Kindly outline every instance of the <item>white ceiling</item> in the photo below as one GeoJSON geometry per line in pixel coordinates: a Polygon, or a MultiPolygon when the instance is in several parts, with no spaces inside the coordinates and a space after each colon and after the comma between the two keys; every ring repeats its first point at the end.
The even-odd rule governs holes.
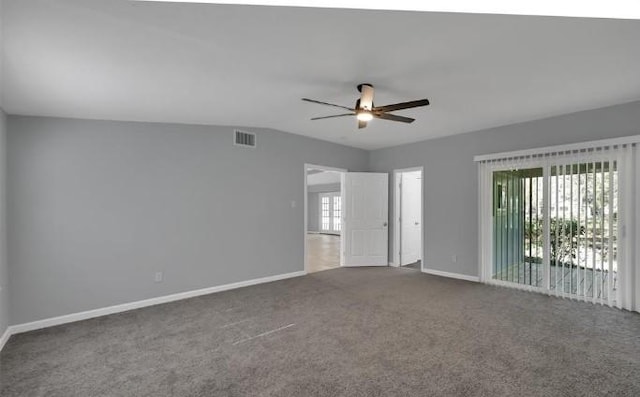
{"type": "Polygon", "coordinates": [[[307,0],[135,0],[139,1],[210,3],[267,5],[359,9],[392,10],[482,13],[501,14],[567,16],[582,17],[640,19],[640,3],[633,0],[582,0],[578,1],[568,0],[523,0],[519,1],[499,0],[422,0],[418,1],[414,0],[315,0],[311,1],[307,0]]]}
{"type": "Polygon", "coordinates": [[[4,106],[7,113],[67,117],[267,127],[367,149],[378,148],[632,101],[640,99],[640,21],[596,19],[307,8],[85,0],[4,0],[3,20],[5,41],[4,74],[4,106]],[[310,117],[342,113],[331,108],[299,101],[306,97],[352,106],[357,97],[356,84],[369,81],[376,87],[376,106],[427,97],[432,106],[397,113],[418,119],[410,125],[377,120],[360,132],[351,118],[310,121],[310,117]]]}

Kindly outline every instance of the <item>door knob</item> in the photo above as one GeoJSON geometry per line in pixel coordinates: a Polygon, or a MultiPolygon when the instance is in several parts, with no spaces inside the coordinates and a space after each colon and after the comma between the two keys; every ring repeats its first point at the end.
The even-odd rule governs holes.
{"type": "Polygon", "coordinates": [[[413,224],[418,225],[419,225],[419,222],[416,222],[413,224]]]}
{"type": "Polygon", "coordinates": [[[387,227],[388,223],[387,225],[387,222],[384,222],[383,225],[383,227],[387,227]]]}

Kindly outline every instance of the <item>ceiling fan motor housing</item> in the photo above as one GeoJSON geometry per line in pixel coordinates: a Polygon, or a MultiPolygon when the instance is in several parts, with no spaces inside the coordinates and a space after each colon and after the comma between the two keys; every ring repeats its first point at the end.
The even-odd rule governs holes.
{"type": "Polygon", "coordinates": [[[374,107],[373,102],[374,94],[374,90],[373,85],[365,83],[357,85],[358,92],[361,92],[361,96],[356,105],[356,110],[360,109],[361,110],[371,111],[374,107]]]}
{"type": "Polygon", "coordinates": [[[373,89],[373,85],[368,83],[361,83],[363,84],[359,84],[357,87],[358,92],[362,92],[362,90],[363,86],[367,86],[371,88],[372,89],[373,89]]]}

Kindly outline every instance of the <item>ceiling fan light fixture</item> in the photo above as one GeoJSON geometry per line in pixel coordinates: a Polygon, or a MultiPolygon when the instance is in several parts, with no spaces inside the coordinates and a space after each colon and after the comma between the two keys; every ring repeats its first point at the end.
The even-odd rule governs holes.
{"type": "Polygon", "coordinates": [[[373,118],[373,114],[369,111],[365,110],[363,111],[359,111],[356,116],[359,121],[362,121],[367,122],[372,120],[373,118]]]}

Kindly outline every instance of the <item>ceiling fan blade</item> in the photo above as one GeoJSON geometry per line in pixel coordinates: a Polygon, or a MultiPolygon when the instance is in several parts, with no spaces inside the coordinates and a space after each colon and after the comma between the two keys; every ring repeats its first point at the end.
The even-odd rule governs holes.
{"type": "Polygon", "coordinates": [[[400,103],[376,107],[372,110],[375,112],[388,112],[410,108],[426,106],[430,104],[429,99],[421,99],[423,100],[418,100],[400,103]]]}
{"type": "Polygon", "coordinates": [[[366,127],[367,125],[367,121],[358,120],[358,129],[361,129],[366,127]]]}
{"type": "Polygon", "coordinates": [[[303,101],[319,104],[324,105],[341,108],[344,109],[352,111],[354,111],[354,109],[344,106],[338,105],[320,101],[310,99],[306,98],[302,98],[303,101]]]}
{"type": "Polygon", "coordinates": [[[373,116],[375,118],[393,121],[408,123],[412,123],[416,119],[396,115],[385,113],[374,113],[373,116]]]}
{"type": "Polygon", "coordinates": [[[355,113],[347,113],[349,114],[344,114],[334,115],[319,117],[311,118],[311,120],[316,120],[332,118],[350,116],[355,116],[355,113]]]}

